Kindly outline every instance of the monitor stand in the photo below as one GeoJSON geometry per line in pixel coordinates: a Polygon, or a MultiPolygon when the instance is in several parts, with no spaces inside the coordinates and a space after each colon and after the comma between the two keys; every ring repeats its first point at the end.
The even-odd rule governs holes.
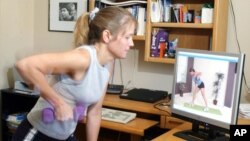
{"type": "Polygon", "coordinates": [[[230,139],[230,137],[225,135],[225,133],[223,134],[221,133],[216,129],[208,127],[205,127],[200,124],[200,122],[196,121],[195,120],[192,124],[192,130],[185,130],[178,132],[174,133],[174,136],[176,136],[180,138],[182,138],[189,141],[229,141],[230,139]]]}

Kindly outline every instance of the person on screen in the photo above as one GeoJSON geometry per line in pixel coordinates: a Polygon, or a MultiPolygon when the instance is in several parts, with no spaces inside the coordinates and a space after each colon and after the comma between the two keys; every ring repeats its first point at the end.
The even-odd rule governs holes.
{"type": "Polygon", "coordinates": [[[195,69],[191,68],[190,68],[189,72],[192,77],[192,81],[194,82],[195,86],[194,90],[193,91],[193,96],[191,105],[193,106],[194,105],[194,101],[195,101],[197,93],[200,91],[202,95],[203,99],[205,103],[205,106],[204,111],[208,111],[209,110],[207,102],[207,99],[205,93],[205,85],[203,81],[202,81],[200,77],[202,73],[200,72],[196,72],[195,69]]]}
{"type": "Polygon", "coordinates": [[[19,126],[13,136],[12,141],[75,141],[74,132],[77,126],[77,121],[74,120],[74,108],[80,103],[84,105],[85,110],[81,110],[86,118],[86,141],[97,141],[100,128],[102,107],[103,100],[106,93],[108,82],[112,73],[113,63],[116,58],[122,59],[126,57],[130,48],[134,46],[133,39],[137,23],[135,19],[129,11],[120,7],[113,7],[109,6],[100,10],[96,8],[89,13],[82,14],[77,20],[74,32],[74,45],[75,49],[68,51],[53,53],[46,53],[34,55],[20,60],[16,62],[15,66],[22,77],[28,85],[33,86],[40,91],[40,96],[37,102],[19,126]],[[50,123],[45,123],[41,115],[43,108],[52,107],[54,111],[54,121],[50,123]],[[46,74],[52,74],[60,77],[54,85],[50,85],[46,79],[46,74]]]}

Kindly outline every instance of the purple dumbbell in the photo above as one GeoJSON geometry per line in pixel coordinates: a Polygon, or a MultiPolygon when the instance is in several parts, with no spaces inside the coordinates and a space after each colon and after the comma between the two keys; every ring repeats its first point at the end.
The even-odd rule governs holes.
{"type": "MultiPolygon", "coordinates": [[[[44,123],[50,123],[54,121],[55,119],[54,110],[51,108],[46,108],[42,110],[42,119],[44,123]]],[[[79,121],[83,119],[84,118],[85,108],[82,104],[77,104],[75,108],[73,109],[73,113],[74,119],[75,121],[79,121]]]]}

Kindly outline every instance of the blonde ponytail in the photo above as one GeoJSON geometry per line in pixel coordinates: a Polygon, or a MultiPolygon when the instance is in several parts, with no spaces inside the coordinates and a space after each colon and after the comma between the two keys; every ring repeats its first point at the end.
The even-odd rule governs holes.
{"type": "Polygon", "coordinates": [[[89,13],[86,12],[86,13],[82,15],[78,18],[75,26],[74,35],[74,43],[75,47],[78,47],[84,44],[87,44],[88,42],[89,25],[89,13]]]}

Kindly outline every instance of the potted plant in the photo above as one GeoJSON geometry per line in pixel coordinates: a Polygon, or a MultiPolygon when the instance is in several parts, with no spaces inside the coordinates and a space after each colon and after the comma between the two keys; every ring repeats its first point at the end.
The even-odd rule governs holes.
{"type": "Polygon", "coordinates": [[[215,76],[216,74],[216,79],[213,84],[214,90],[213,89],[213,93],[215,96],[213,102],[214,106],[215,104],[216,106],[218,101],[217,100],[219,92],[220,88],[221,90],[221,85],[222,81],[224,78],[224,74],[222,73],[216,73],[215,76]]]}
{"type": "Polygon", "coordinates": [[[183,95],[185,88],[185,83],[184,82],[180,82],[178,83],[178,87],[180,94],[180,96],[183,97],[183,95]]]}

